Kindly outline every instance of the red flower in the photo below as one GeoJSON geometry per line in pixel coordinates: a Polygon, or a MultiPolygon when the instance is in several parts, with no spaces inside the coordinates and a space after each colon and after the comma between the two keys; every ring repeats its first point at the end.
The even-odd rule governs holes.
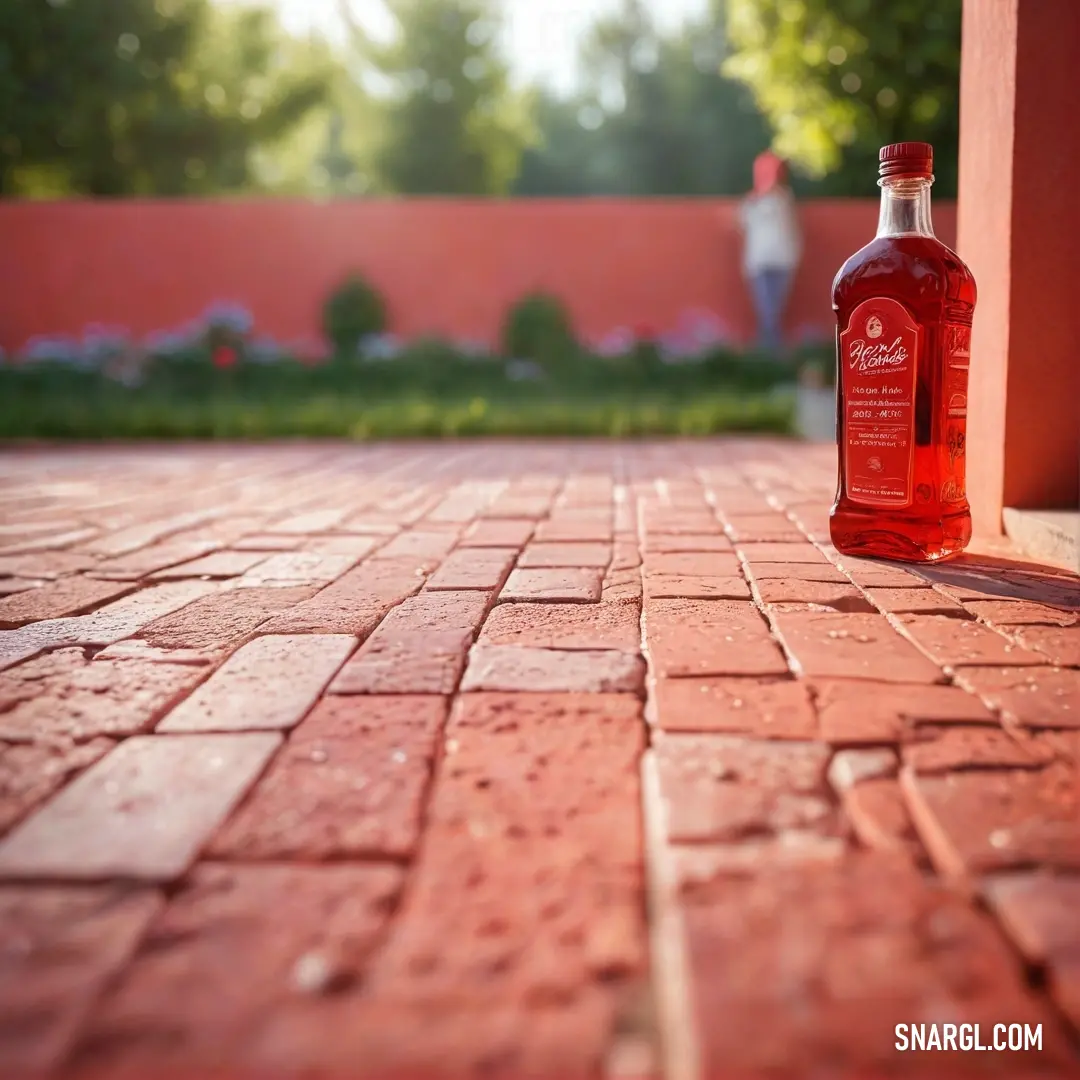
{"type": "Polygon", "coordinates": [[[212,362],[214,366],[220,369],[226,369],[230,368],[236,364],[238,357],[236,350],[231,346],[222,344],[217,346],[213,351],[212,356],[212,362]]]}
{"type": "Polygon", "coordinates": [[[656,331],[655,327],[648,323],[638,323],[634,329],[634,335],[639,341],[646,342],[650,342],[654,340],[656,336],[656,331]]]}

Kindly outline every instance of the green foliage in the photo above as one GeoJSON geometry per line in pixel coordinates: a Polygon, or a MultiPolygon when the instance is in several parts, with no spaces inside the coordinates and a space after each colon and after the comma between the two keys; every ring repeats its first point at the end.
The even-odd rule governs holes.
{"type": "MultiPolygon", "coordinates": [[[[498,8],[493,0],[386,0],[385,6],[396,22],[396,37],[386,46],[369,41],[356,23],[351,24],[356,56],[393,88],[382,107],[379,142],[372,157],[375,182],[384,190],[400,194],[489,195],[506,193],[517,172],[521,151],[531,138],[530,99],[510,89],[507,66],[497,50],[498,8]]],[[[348,4],[341,4],[342,13],[348,17],[348,4]]]]}
{"type": "Polygon", "coordinates": [[[330,296],[325,303],[323,313],[323,324],[324,334],[339,356],[354,356],[363,338],[380,333],[384,330],[386,323],[385,305],[378,291],[359,275],[354,274],[345,280],[330,296]]]}
{"type": "Polygon", "coordinates": [[[772,135],[746,87],[719,71],[724,49],[722,28],[714,17],[691,23],[666,37],[657,31],[640,0],[626,0],[620,10],[597,23],[583,45],[581,60],[587,83],[580,94],[566,101],[544,95],[538,103],[537,122],[542,142],[525,153],[515,192],[524,195],[618,194],[623,195],[737,195],[748,189],[753,157],[768,145],[772,135]]]}
{"type": "Polygon", "coordinates": [[[500,361],[470,359],[435,341],[421,342],[393,362],[308,365],[285,360],[271,364],[243,364],[221,372],[204,355],[154,363],[139,386],[127,388],[96,372],[47,365],[0,369],[0,438],[112,439],[197,438],[245,439],[334,437],[359,439],[476,436],[596,436],[705,435],[726,432],[789,432],[793,406],[789,395],[775,392],[793,373],[750,360],[718,355],[702,365],[680,365],[650,372],[646,378],[623,362],[592,359],[565,369],[563,378],[528,384],[510,382],[500,361]]]}
{"type": "Polygon", "coordinates": [[[535,292],[523,297],[510,307],[505,318],[501,336],[503,350],[508,356],[547,364],[574,351],[575,337],[569,312],[561,299],[547,293],[535,292]]]}
{"type": "Polygon", "coordinates": [[[325,96],[329,57],[325,50],[284,36],[269,11],[244,5],[214,5],[205,0],[37,0],[0,5],[0,191],[22,194],[185,195],[246,188],[253,184],[252,159],[256,147],[280,139],[325,96]]]}
{"type": "Polygon", "coordinates": [[[828,178],[820,189],[830,194],[865,194],[872,193],[879,146],[889,142],[909,140],[929,141],[935,145],[935,171],[942,194],[956,194],[961,0],[725,0],[728,35],[734,50],[723,70],[746,83],[775,129],[774,148],[816,178],[828,178]]]}

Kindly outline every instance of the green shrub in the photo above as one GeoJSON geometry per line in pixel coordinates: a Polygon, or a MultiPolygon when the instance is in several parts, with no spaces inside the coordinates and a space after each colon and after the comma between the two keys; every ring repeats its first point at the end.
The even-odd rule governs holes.
{"type": "Polygon", "coordinates": [[[385,307],[380,294],[359,275],[353,274],[334,290],[324,305],[323,316],[323,329],[337,356],[355,356],[362,340],[366,337],[384,332],[386,320],[385,307]]]}
{"type": "Polygon", "coordinates": [[[508,357],[550,364],[566,357],[574,352],[576,347],[574,331],[568,311],[560,298],[536,291],[521,298],[507,312],[502,333],[502,348],[508,357]]]}

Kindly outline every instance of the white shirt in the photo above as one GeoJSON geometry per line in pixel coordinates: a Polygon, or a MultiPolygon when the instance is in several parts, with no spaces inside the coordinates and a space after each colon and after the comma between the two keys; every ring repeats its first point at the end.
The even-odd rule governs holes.
{"type": "Polygon", "coordinates": [[[801,256],[801,239],[792,195],[787,188],[779,188],[761,195],[750,195],[739,207],[739,219],[745,235],[743,266],[746,275],[753,275],[764,269],[795,269],[801,256]]]}

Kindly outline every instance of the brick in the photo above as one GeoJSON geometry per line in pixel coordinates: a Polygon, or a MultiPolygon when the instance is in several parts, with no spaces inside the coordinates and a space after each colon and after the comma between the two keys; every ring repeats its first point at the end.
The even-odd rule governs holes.
{"type": "Polygon", "coordinates": [[[1075,612],[1040,603],[1016,600],[984,599],[969,600],[965,598],[964,607],[971,613],[990,624],[1007,627],[1045,625],[1068,626],[1076,625],[1079,621],[1075,612]]]}
{"type": "Polygon", "coordinates": [[[601,603],[608,606],[617,604],[632,608],[636,611],[640,608],[643,592],[640,569],[629,570],[609,571],[604,577],[601,587],[601,603]]]}
{"type": "Polygon", "coordinates": [[[1046,659],[1037,653],[1025,651],[1008,638],[977,621],[940,615],[899,615],[898,619],[918,648],[937,664],[954,668],[976,665],[1005,665],[1044,664],[1046,659]]]}
{"type": "Polygon", "coordinates": [[[321,555],[347,555],[355,562],[376,550],[379,544],[379,538],[370,536],[355,536],[346,532],[340,532],[328,536],[312,537],[303,543],[303,550],[317,552],[321,555]]]}
{"type": "Polygon", "coordinates": [[[388,560],[362,564],[349,571],[336,581],[271,618],[262,628],[265,633],[286,634],[318,633],[333,634],[348,634],[363,639],[369,636],[388,612],[418,591],[424,580],[411,564],[388,560]]]}
{"type": "Polygon", "coordinates": [[[935,683],[943,680],[941,669],[896,632],[881,615],[855,613],[784,612],[776,615],[780,634],[802,673],[811,678],[858,678],[888,682],[935,683]]]}
{"type": "MultiPolygon", "coordinates": [[[[1009,1068],[1051,1068],[1069,1060],[1068,1044],[1045,1007],[1029,991],[991,921],[944,888],[924,878],[906,857],[864,852],[830,865],[808,864],[708,884],[688,894],[684,910],[691,983],[691,1003],[700,1033],[700,1067],[702,1076],[802,1076],[808,1062],[828,1061],[838,1076],[928,1075],[922,1059],[898,1073],[895,1026],[899,1017],[980,1023],[985,1034],[1001,1021],[1044,1024],[1044,1051],[1009,1055],[1009,1068]]],[[[984,1056],[955,1052],[935,1054],[942,1064],[941,1076],[985,1076],[984,1056]]]]}
{"type": "Polygon", "coordinates": [[[873,613],[874,609],[861,592],[849,583],[832,583],[813,580],[787,579],[767,579],[756,581],[757,590],[763,603],[811,604],[839,611],[857,613],[873,613]]]}
{"type": "Polygon", "coordinates": [[[472,630],[452,629],[439,631],[430,630],[384,634],[378,630],[342,669],[330,685],[329,694],[452,694],[457,689],[473,637],[472,630]]]}
{"type": "Polygon", "coordinates": [[[194,577],[221,578],[239,577],[255,567],[267,557],[265,552],[237,551],[217,551],[196,559],[156,572],[153,576],[159,579],[174,579],[194,577]]]}
{"type": "Polygon", "coordinates": [[[374,559],[410,558],[420,563],[438,564],[455,547],[456,537],[453,531],[434,531],[428,532],[414,531],[403,533],[393,538],[375,554],[374,559]]]}
{"type": "Polygon", "coordinates": [[[872,561],[844,555],[838,555],[836,561],[839,568],[849,574],[856,584],[864,588],[911,588],[925,585],[926,581],[911,570],[901,566],[881,561],[872,561]]]}
{"type": "Polygon", "coordinates": [[[696,891],[707,885],[729,878],[749,876],[762,871],[801,865],[829,865],[843,858],[849,849],[844,837],[821,834],[804,830],[788,830],[764,836],[746,837],[735,842],[673,845],[666,854],[675,888],[679,893],[696,891]]]}
{"type": "Polygon", "coordinates": [[[247,800],[210,846],[210,856],[234,860],[373,858],[402,859],[414,854],[420,838],[424,802],[447,712],[446,700],[440,696],[336,696],[322,700],[298,727],[247,800]]]}
{"type": "Polygon", "coordinates": [[[257,533],[242,537],[233,542],[232,547],[238,551],[265,552],[279,552],[296,550],[300,545],[302,538],[297,536],[274,535],[257,533]]]}
{"type": "Polygon", "coordinates": [[[723,577],[703,576],[682,576],[648,573],[645,579],[644,592],[646,596],[656,599],[684,598],[691,599],[710,599],[751,600],[749,584],[740,576],[723,577]]]}
{"type": "Polygon", "coordinates": [[[1034,729],[1080,729],[1080,674],[1074,670],[1049,667],[962,668],[957,677],[958,682],[1001,711],[1006,720],[1034,729]]]}
{"type": "Polygon", "coordinates": [[[203,1076],[250,1055],[263,1027],[280,1015],[326,1002],[360,982],[401,888],[401,870],[384,866],[244,866],[200,865],[153,921],[136,956],[96,1010],[79,1045],[75,1063],[83,1072],[183,1073],[203,1076]]]}
{"type": "Polygon", "coordinates": [[[729,519],[726,531],[729,537],[739,544],[752,541],[765,542],[797,542],[806,540],[805,536],[794,522],[778,514],[764,516],[740,518],[736,520],[729,519]]]}
{"type": "Polygon", "coordinates": [[[348,513],[347,509],[337,508],[326,508],[288,516],[267,526],[269,532],[304,536],[312,534],[329,532],[339,526],[348,513]]]}
{"type": "Polygon", "coordinates": [[[864,781],[842,792],[840,797],[843,810],[861,844],[871,850],[902,854],[912,858],[922,858],[922,848],[905,803],[898,781],[894,778],[881,777],[864,781]]]}
{"type": "Polygon", "coordinates": [[[275,587],[318,586],[336,580],[358,561],[351,555],[333,554],[305,551],[274,553],[257,564],[236,580],[239,587],[275,587]]]}
{"type": "Polygon", "coordinates": [[[489,547],[522,549],[532,536],[535,524],[532,520],[528,519],[518,521],[510,519],[482,519],[473,523],[466,531],[458,546],[464,548],[478,548],[489,547]]]}
{"type": "Polygon", "coordinates": [[[668,677],[691,676],[755,675],[760,676],[787,675],[787,665],[764,620],[752,604],[717,600],[700,601],[654,600],[648,603],[645,610],[646,642],[654,669],[659,675],[668,677]]]}
{"type": "Polygon", "coordinates": [[[0,674],[0,739],[55,737],[83,741],[99,736],[126,736],[150,730],[158,719],[202,677],[199,670],[188,665],[87,660],[81,648],[66,648],[35,658],[0,674]]]}
{"type": "Polygon", "coordinates": [[[484,519],[539,519],[547,514],[551,504],[551,496],[546,494],[539,495],[500,496],[481,512],[484,519]]]}
{"type": "Polygon", "coordinates": [[[942,774],[965,768],[1039,768],[1056,757],[1047,745],[1024,734],[986,725],[952,725],[938,729],[928,726],[920,731],[920,738],[903,749],[904,762],[917,774],[942,774]]]}
{"type": "Polygon", "coordinates": [[[176,564],[195,560],[212,552],[220,546],[219,542],[209,539],[191,539],[180,536],[119,557],[98,562],[91,571],[91,576],[117,581],[135,581],[176,564]]]}
{"type": "Polygon", "coordinates": [[[679,679],[658,679],[654,689],[652,709],[656,726],[666,731],[745,733],[761,738],[810,739],[815,738],[817,725],[806,683],[794,680],[724,679],[679,679]]]}
{"type": "Polygon", "coordinates": [[[251,637],[257,629],[278,613],[286,611],[313,595],[309,587],[291,588],[240,589],[215,592],[197,599],[175,611],[147,621],[131,633],[155,648],[171,650],[192,650],[212,657],[227,651],[251,637]]]}
{"type": "Polygon", "coordinates": [[[819,582],[837,585],[850,585],[849,579],[829,563],[824,561],[819,563],[798,563],[760,562],[750,564],[750,575],[755,581],[762,582],[782,581],[819,582]]]}
{"type": "Polygon", "coordinates": [[[129,591],[130,585],[97,580],[87,577],[68,577],[51,582],[31,591],[17,593],[0,598],[0,629],[15,628],[27,623],[74,615],[90,610],[129,591]]]}
{"type": "Polygon", "coordinates": [[[490,593],[481,591],[464,590],[425,592],[407,599],[389,613],[379,627],[378,636],[384,640],[398,635],[405,636],[430,631],[462,630],[476,632],[482,623],[491,601],[490,593]]]}
{"type": "Polygon", "coordinates": [[[817,547],[803,540],[793,542],[743,541],[738,544],[738,549],[751,565],[772,563],[789,564],[827,564],[826,557],[817,547]]]}
{"type": "Polygon", "coordinates": [[[824,778],[829,755],[828,746],[811,742],[761,741],[738,735],[665,734],[653,741],[668,841],[675,843],[707,843],[804,831],[836,836],[838,827],[824,778]]]}
{"type": "Polygon", "coordinates": [[[27,538],[3,545],[0,549],[0,556],[14,556],[64,548],[97,537],[97,530],[92,528],[84,528],[55,533],[51,532],[32,538],[27,538]]]}
{"type": "Polygon", "coordinates": [[[109,739],[97,737],[81,744],[59,739],[37,742],[0,743],[0,833],[4,832],[66,783],[69,778],[95,762],[115,745],[109,739]]]}
{"type": "Polygon", "coordinates": [[[261,1027],[250,1057],[253,1075],[294,1075],[314,1070],[317,1075],[352,1076],[358,1061],[363,1061],[364,1075],[381,1080],[388,1078],[485,1075],[497,1062],[499,1075],[557,1077],[572,1080],[600,1075],[611,1045],[616,989],[590,987],[566,1001],[542,988],[536,992],[540,1003],[530,1006],[491,999],[480,1004],[471,999],[367,1000],[357,994],[339,995],[278,1011],[273,1023],[261,1027]]]}
{"type": "Polygon", "coordinates": [[[640,516],[643,531],[647,534],[696,535],[719,534],[723,532],[723,527],[714,514],[704,506],[699,510],[687,510],[680,512],[670,509],[656,509],[644,505],[640,516]]]}
{"type": "Polygon", "coordinates": [[[0,925],[4,926],[5,956],[0,975],[0,1012],[5,1020],[0,1035],[0,1056],[6,1076],[39,1075],[57,1069],[66,1059],[87,1016],[99,996],[122,970],[162,901],[155,890],[117,885],[77,886],[0,886],[0,925]]]}
{"type": "Polygon", "coordinates": [[[913,737],[918,725],[929,723],[996,724],[993,714],[978,697],[954,686],[910,685],[865,682],[858,680],[815,680],[817,706],[821,738],[833,744],[867,744],[897,742],[913,737]]]}
{"type": "Polygon", "coordinates": [[[638,612],[630,605],[618,603],[602,603],[597,605],[516,603],[497,605],[484,622],[479,641],[483,644],[528,646],[536,648],[567,650],[615,650],[637,653],[640,649],[641,630],[638,612]]]}
{"type": "Polygon", "coordinates": [[[1055,876],[1047,872],[994,876],[984,883],[983,892],[995,912],[1026,959],[1033,964],[1043,965],[1066,953],[1080,950],[1080,923],[1075,917],[1080,904],[1080,879],[1055,876]]]}
{"type": "Polygon", "coordinates": [[[0,578],[0,597],[6,597],[40,587],[45,583],[44,580],[34,580],[30,579],[9,577],[10,578],[0,578]]]}
{"type": "Polygon", "coordinates": [[[1023,626],[1015,628],[1013,635],[1016,641],[1026,649],[1042,654],[1052,665],[1066,667],[1080,667],[1080,627],[1023,626]]]}
{"type": "Polygon", "coordinates": [[[211,515],[207,512],[197,511],[145,522],[111,532],[84,545],[84,550],[92,554],[115,557],[136,551],[166,537],[200,525],[210,519],[211,515]]]}
{"type": "MultiPolygon", "coordinates": [[[[445,1004],[463,1001],[516,1007],[522,1020],[554,1007],[587,1001],[592,994],[610,998],[645,966],[637,764],[644,744],[639,702],[627,695],[525,694],[476,694],[459,698],[450,722],[445,757],[433,790],[424,845],[390,940],[377,958],[367,986],[376,998],[445,1004]]],[[[594,1044],[602,1019],[590,1012],[587,1028],[594,1044]]]]}
{"type": "Polygon", "coordinates": [[[588,603],[600,601],[602,574],[598,569],[567,569],[514,569],[500,594],[500,599],[504,601],[548,601],[558,603],[575,602],[588,603]]]}
{"type": "Polygon", "coordinates": [[[732,577],[739,576],[741,572],[740,564],[734,553],[729,551],[713,552],[653,553],[646,554],[644,562],[647,576],[654,574],[681,577],[732,577]]]}
{"type": "Polygon", "coordinates": [[[867,590],[874,604],[884,612],[898,614],[910,614],[937,615],[963,617],[966,613],[961,605],[935,589],[928,588],[871,588],[867,590]]]}
{"type": "Polygon", "coordinates": [[[173,649],[156,647],[141,639],[133,638],[119,641],[96,652],[93,656],[94,663],[109,661],[134,661],[149,664],[158,663],[179,664],[200,668],[207,668],[214,664],[214,656],[206,652],[194,649],[173,649]]]}
{"type": "Polygon", "coordinates": [[[8,631],[0,630],[0,672],[50,649],[73,643],[77,637],[78,619],[61,619],[25,625],[16,630],[8,631]]]}
{"type": "Polygon", "coordinates": [[[167,615],[176,612],[217,591],[219,586],[213,582],[195,581],[162,583],[134,592],[91,613],[69,620],[70,638],[75,643],[89,645],[107,645],[135,634],[154,621],[167,615]]]}
{"type": "Polygon", "coordinates": [[[425,587],[430,590],[463,590],[472,589],[497,590],[501,588],[510,572],[517,554],[514,549],[474,548],[452,552],[428,579],[425,587]]]}
{"type": "Polygon", "coordinates": [[[1039,864],[1073,870],[1080,868],[1080,792],[1075,767],[1061,761],[1040,770],[970,770],[926,777],[906,768],[901,774],[905,795],[921,838],[940,873],[956,877],[1039,864]]]}
{"type": "Polygon", "coordinates": [[[284,730],[295,726],[311,707],[356,646],[356,639],[345,635],[275,635],[258,637],[235,652],[211,677],[167,715],[157,728],[159,732],[267,730],[284,730]]]}
{"type": "Polygon", "coordinates": [[[462,684],[462,690],[554,692],[567,691],[602,693],[625,692],[634,693],[642,691],[644,680],[644,662],[635,654],[623,651],[556,650],[523,646],[479,644],[472,651],[462,684]]]}
{"type": "Polygon", "coordinates": [[[44,551],[19,555],[0,555],[0,574],[52,580],[68,574],[81,572],[93,569],[99,563],[95,557],[80,552],[58,551],[44,551]]]}
{"type": "Polygon", "coordinates": [[[166,737],[157,735],[130,737],[74,780],[42,808],[15,828],[0,844],[0,877],[80,880],[116,877],[164,881],[177,878],[188,869],[198,852],[260,774],[282,739],[274,732],[166,737]]]}
{"type": "Polygon", "coordinates": [[[595,543],[600,542],[609,543],[613,538],[613,528],[610,520],[597,520],[574,517],[561,517],[539,522],[535,530],[535,540],[546,543],[595,543]]]}
{"type": "Polygon", "coordinates": [[[612,558],[612,548],[608,543],[540,543],[533,541],[522,552],[518,565],[526,569],[571,567],[576,568],[606,568],[612,558]]]}
{"type": "Polygon", "coordinates": [[[730,553],[732,549],[731,541],[720,532],[697,535],[669,534],[648,533],[645,538],[644,549],[645,554],[711,553],[730,553]]]}

